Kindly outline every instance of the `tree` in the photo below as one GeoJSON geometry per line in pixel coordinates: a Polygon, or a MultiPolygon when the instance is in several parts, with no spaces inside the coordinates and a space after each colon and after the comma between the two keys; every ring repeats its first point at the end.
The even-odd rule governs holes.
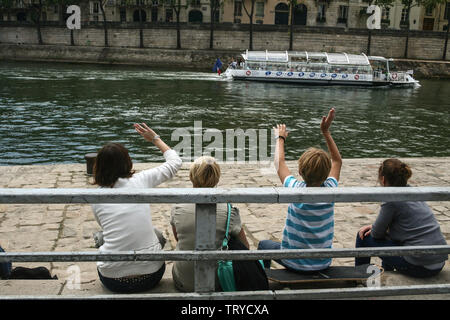
{"type": "Polygon", "coordinates": [[[448,43],[449,36],[450,22],[450,6],[448,7],[446,12],[447,16],[447,25],[445,41],[444,45],[443,56],[442,60],[446,60],[446,55],[448,43]]]}
{"type": "Polygon", "coordinates": [[[249,50],[253,50],[253,19],[254,15],[255,5],[256,0],[250,0],[250,8],[247,8],[246,3],[245,5],[245,0],[242,0],[242,3],[244,10],[249,18],[249,50]]]}
{"type": "Polygon", "coordinates": [[[214,48],[213,42],[214,40],[214,30],[215,18],[218,12],[218,8],[219,10],[221,5],[221,0],[209,0],[210,2],[210,21],[211,19],[210,26],[210,44],[209,48],[212,49],[214,48]]]}
{"type": "Polygon", "coordinates": [[[144,9],[148,0],[124,0],[123,3],[125,3],[128,7],[137,8],[138,12],[139,33],[139,46],[140,48],[144,48],[143,30],[144,24],[143,26],[144,18],[142,14],[144,11],[144,9]]]}
{"type": "Polygon", "coordinates": [[[105,10],[104,6],[105,8],[106,2],[109,0],[99,0],[99,6],[102,13],[103,20],[104,34],[104,46],[107,47],[109,46],[108,41],[108,32],[106,16],[105,10]]]}
{"type": "Polygon", "coordinates": [[[180,17],[181,9],[187,5],[181,5],[181,0],[164,0],[165,4],[169,6],[175,12],[176,18],[176,22],[177,42],[177,49],[181,49],[181,41],[180,22],[180,17]]]}
{"type": "Polygon", "coordinates": [[[31,2],[27,5],[31,10],[31,20],[35,23],[36,27],[38,42],[39,46],[43,44],[41,28],[41,21],[42,11],[44,7],[46,4],[45,0],[38,0],[37,2],[29,1],[31,2]]]}
{"type": "Polygon", "coordinates": [[[293,49],[293,33],[294,33],[293,29],[294,21],[294,10],[297,5],[297,0],[289,0],[290,4],[290,13],[291,17],[290,22],[289,43],[289,51],[292,51],[293,49]]]}

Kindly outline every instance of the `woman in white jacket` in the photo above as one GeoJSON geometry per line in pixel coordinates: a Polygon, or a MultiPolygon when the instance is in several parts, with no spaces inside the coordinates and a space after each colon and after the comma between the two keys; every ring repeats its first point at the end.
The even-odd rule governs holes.
{"type": "MultiPolygon", "coordinates": [[[[143,123],[134,125],[136,131],[146,140],[154,144],[163,154],[166,162],[158,167],[136,173],[132,168],[132,163],[127,150],[123,145],[116,143],[108,143],[99,151],[94,166],[94,183],[104,188],[152,188],[174,177],[182,162],[179,156],[150,128],[143,123]]],[[[150,204],[130,203],[122,204],[93,204],[92,206],[95,218],[103,230],[103,239],[104,243],[99,250],[103,253],[108,253],[120,251],[135,251],[139,253],[149,253],[161,250],[165,242],[159,239],[152,223],[150,208],[150,204]]],[[[125,261],[121,262],[99,261],[97,265],[100,280],[106,288],[114,292],[127,293],[147,291],[157,285],[163,276],[165,269],[165,261],[125,261]]]]}

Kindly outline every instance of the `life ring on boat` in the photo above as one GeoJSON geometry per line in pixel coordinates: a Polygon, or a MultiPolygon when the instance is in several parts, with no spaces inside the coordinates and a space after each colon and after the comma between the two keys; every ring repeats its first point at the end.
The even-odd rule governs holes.
{"type": "Polygon", "coordinates": [[[347,74],[343,74],[342,77],[344,79],[345,79],[349,76],[347,74]]]}
{"type": "Polygon", "coordinates": [[[287,74],[288,76],[292,76],[293,74],[293,72],[288,72],[287,74]]]}
{"type": "Polygon", "coordinates": [[[391,78],[394,80],[396,80],[398,76],[397,73],[392,73],[391,78]]]}
{"type": "Polygon", "coordinates": [[[280,72],[279,70],[276,74],[277,76],[281,76],[282,74],[281,70],[280,72]]]}
{"type": "Polygon", "coordinates": [[[322,73],[321,76],[322,78],[327,76],[327,74],[326,73],[322,73]]]}
{"type": "Polygon", "coordinates": [[[357,73],[354,77],[355,80],[359,80],[359,76],[357,73]]]}
{"type": "Polygon", "coordinates": [[[247,69],[246,74],[248,77],[251,73],[251,71],[249,70],[248,71],[247,69]]]}
{"type": "Polygon", "coordinates": [[[266,71],[265,74],[267,76],[271,75],[271,71],[266,71]]]}
{"type": "Polygon", "coordinates": [[[311,77],[315,77],[315,73],[313,72],[308,75],[311,77]]]}
{"type": "Polygon", "coordinates": [[[336,78],[337,76],[336,72],[335,74],[334,72],[331,76],[332,78],[336,78]]]}
{"type": "Polygon", "coordinates": [[[305,76],[304,75],[304,72],[299,72],[298,76],[301,77],[305,76]]]}

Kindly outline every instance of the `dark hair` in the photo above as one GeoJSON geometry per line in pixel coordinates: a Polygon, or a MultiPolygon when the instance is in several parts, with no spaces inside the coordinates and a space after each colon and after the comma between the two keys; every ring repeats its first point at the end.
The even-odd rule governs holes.
{"type": "Polygon", "coordinates": [[[412,176],[412,172],[409,166],[401,161],[397,159],[386,159],[379,168],[378,177],[379,181],[383,176],[388,185],[394,187],[403,187],[407,185],[408,179],[412,176]]]}
{"type": "Polygon", "coordinates": [[[104,187],[113,187],[118,178],[129,178],[136,172],[131,170],[133,165],[127,149],[119,143],[108,143],[99,150],[93,168],[94,183],[104,187]]]}

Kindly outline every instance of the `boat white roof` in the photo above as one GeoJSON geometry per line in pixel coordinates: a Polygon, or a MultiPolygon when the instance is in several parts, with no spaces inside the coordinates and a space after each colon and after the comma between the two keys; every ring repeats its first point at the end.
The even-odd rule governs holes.
{"type": "Polygon", "coordinates": [[[323,52],[313,52],[301,51],[297,52],[281,51],[265,51],[247,51],[242,55],[244,59],[249,61],[280,62],[289,62],[293,56],[294,57],[302,58],[306,61],[317,60],[326,60],[330,64],[334,64],[365,65],[370,65],[368,58],[365,54],[329,53],[323,52]]]}

